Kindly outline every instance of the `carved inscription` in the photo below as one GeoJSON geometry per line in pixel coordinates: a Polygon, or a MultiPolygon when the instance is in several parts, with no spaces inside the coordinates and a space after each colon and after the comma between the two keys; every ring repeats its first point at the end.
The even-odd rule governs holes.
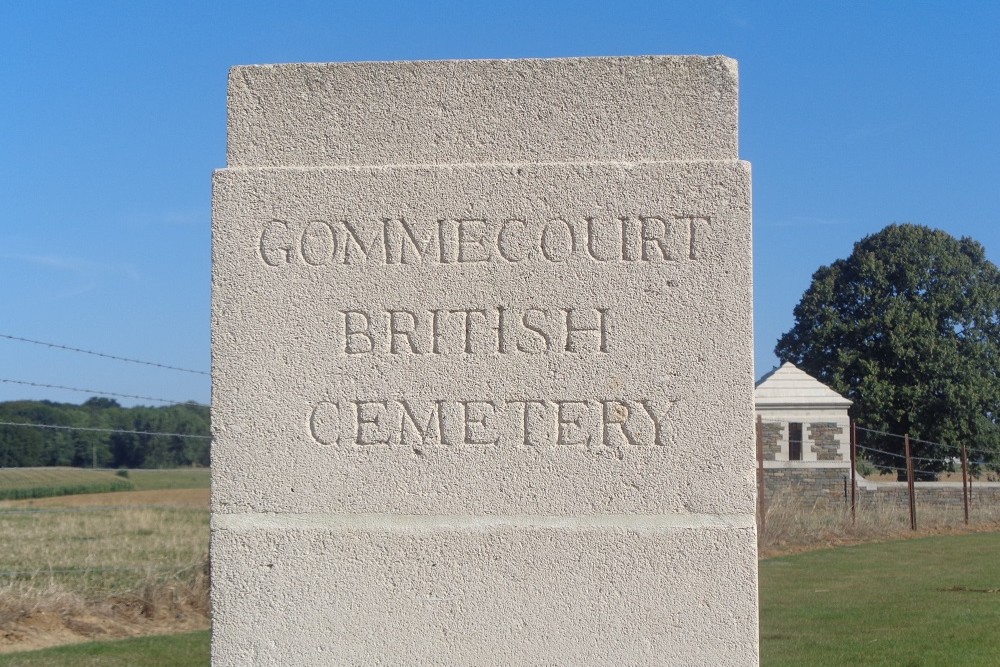
{"type": "Polygon", "coordinates": [[[671,441],[668,417],[674,401],[663,399],[580,398],[567,399],[518,398],[503,400],[443,399],[439,400],[379,399],[324,400],[311,407],[308,420],[310,436],[323,446],[387,447],[400,446],[417,448],[434,447],[476,446],[515,448],[574,447],[581,449],[664,446],[671,441]]]}
{"type": "Polygon", "coordinates": [[[272,219],[261,225],[258,254],[266,266],[303,265],[315,267],[342,265],[395,265],[547,262],[560,263],[572,261],[657,263],[697,260],[702,237],[711,220],[707,216],[687,215],[640,215],[635,216],[536,219],[528,217],[493,220],[482,218],[443,218],[431,221],[416,221],[401,217],[388,217],[375,221],[318,218],[305,221],[272,219]]]}
{"type": "Polygon", "coordinates": [[[609,350],[608,308],[541,308],[514,309],[498,306],[490,308],[418,310],[410,308],[376,310],[340,310],[341,353],[348,355],[390,354],[394,355],[501,354],[607,354],[609,350]]]}

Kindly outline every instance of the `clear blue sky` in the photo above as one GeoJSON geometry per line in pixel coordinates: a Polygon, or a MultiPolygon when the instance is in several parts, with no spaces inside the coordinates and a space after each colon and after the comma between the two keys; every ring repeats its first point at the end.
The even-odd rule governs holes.
{"type": "MultiPolygon", "coordinates": [[[[225,81],[230,65],[277,62],[666,54],[725,54],[739,59],[741,82],[741,155],[754,165],[756,363],[758,376],[772,368],[775,339],[792,325],[792,310],[817,268],[849,253],[854,242],[894,221],[921,223],[980,240],[995,263],[1000,252],[1000,2],[586,2],[204,2],[10,2],[0,2],[0,282],[4,299],[0,333],[208,371],[210,363],[210,176],[225,163],[225,81]]],[[[0,378],[208,403],[209,377],[125,364],[0,338],[0,378]]],[[[33,398],[80,402],[89,394],[0,383],[0,399],[33,398]]]]}

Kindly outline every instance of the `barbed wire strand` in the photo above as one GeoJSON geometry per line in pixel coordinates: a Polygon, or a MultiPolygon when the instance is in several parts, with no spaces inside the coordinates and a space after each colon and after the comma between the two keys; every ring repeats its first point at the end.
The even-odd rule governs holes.
{"type": "MultiPolygon", "coordinates": [[[[961,445],[954,445],[931,441],[910,437],[911,442],[934,445],[949,448],[953,448],[957,451],[961,450],[961,445]]],[[[862,427],[856,425],[857,430],[903,439],[905,436],[862,427]]],[[[996,452],[966,446],[966,451],[990,455],[996,455],[996,452]]]]}
{"type": "Polygon", "coordinates": [[[0,334],[0,338],[39,345],[51,348],[55,348],[120,361],[150,366],[163,369],[196,374],[210,376],[210,372],[184,368],[161,363],[148,361],[108,354],[60,344],[42,341],[5,334],[0,334]]]}
{"type": "MultiPolygon", "coordinates": [[[[907,469],[903,467],[891,466],[887,466],[877,465],[876,467],[886,470],[890,470],[898,472],[906,473],[907,469]]],[[[929,470],[914,469],[914,475],[915,477],[920,474],[938,474],[937,472],[929,470]]]]}
{"type": "Polygon", "coordinates": [[[874,452],[883,454],[897,458],[905,459],[905,455],[895,453],[877,449],[868,447],[858,444],[856,446],[858,450],[862,450],[874,452]]]}
{"type": "Polygon", "coordinates": [[[100,390],[34,382],[19,380],[0,378],[0,382],[5,383],[45,388],[66,390],[83,393],[94,394],[124,398],[128,398],[153,401],[171,404],[193,403],[197,405],[202,405],[191,401],[181,401],[147,396],[135,395],[105,391],[100,390]]]}
{"type": "MultiPolygon", "coordinates": [[[[907,436],[896,434],[880,431],[859,426],[856,426],[857,430],[903,439],[907,436]]],[[[936,446],[949,447],[954,446],[943,443],[932,441],[924,440],[910,436],[910,442],[934,445],[936,446]]]]}
{"type": "Polygon", "coordinates": [[[25,427],[58,430],[92,432],[119,434],[162,436],[203,439],[211,439],[211,436],[192,434],[140,431],[120,429],[108,429],[88,427],[77,427],[57,425],[52,425],[18,422],[12,422],[0,421],[0,426],[25,427]]]}
{"type": "MultiPolygon", "coordinates": [[[[955,449],[956,451],[960,451],[961,445],[953,445],[910,437],[911,442],[926,444],[955,449]]],[[[855,424],[858,431],[873,433],[902,439],[906,436],[867,428],[855,424]]],[[[998,452],[988,450],[970,447],[966,446],[966,451],[972,453],[978,453],[990,456],[996,456],[998,452]]],[[[790,420],[770,419],[761,419],[762,423],[767,424],[775,424],[782,425],[787,424],[790,420]]]]}
{"type": "MultiPolygon", "coordinates": [[[[855,424],[856,430],[899,438],[904,438],[905,436],[862,427],[855,424]]],[[[913,437],[909,437],[911,442],[927,444],[945,447],[954,447],[954,445],[949,445],[942,443],[918,439],[913,437]]],[[[776,420],[764,420],[765,423],[785,423],[784,421],[776,420]]],[[[927,460],[937,460],[935,459],[924,459],[927,460]]]]}
{"type": "MultiPolygon", "coordinates": [[[[886,451],[859,445],[857,445],[857,448],[867,451],[875,452],[899,458],[906,459],[905,455],[898,454],[886,451]]],[[[924,457],[911,456],[910,458],[915,461],[939,462],[948,463],[947,459],[928,458],[924,457]]]]}

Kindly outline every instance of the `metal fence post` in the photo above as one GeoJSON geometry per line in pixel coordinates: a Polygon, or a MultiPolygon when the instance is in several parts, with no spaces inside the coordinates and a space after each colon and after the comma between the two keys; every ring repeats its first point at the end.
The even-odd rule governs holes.
{"type": "Polygon", "coordinates": [[[961,453],[963,498],[964,514],[964,521],[967,526],[969,523],[969,483],[966,445],[963,441],[961,453]]]}
{"type": "Polygon", "coordinates": [[[915,495],[913,461],[912,462],[909,434],[905,434],[904,438],[905,448],[907,477],[907,481],[909,501],[909,507],[911,530],[916,531],[916,524],[915,495]]]}
{"type": "Polygon", "coordinates": [[[851,495],[850,499],[851,505],[851,515],[852,525],[856,525],[856,496],[857,482],[856,478],[857,462],[857,438],[856,423],[852,419],[850,422],[850,450],[851,472],[851,495]]]}

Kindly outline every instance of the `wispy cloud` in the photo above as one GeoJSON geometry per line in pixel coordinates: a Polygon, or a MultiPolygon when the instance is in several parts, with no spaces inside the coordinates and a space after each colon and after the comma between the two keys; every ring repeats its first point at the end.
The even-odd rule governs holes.
{"type": "Polygon", "coordinates": [[[775,220],[755,220],[755,224],[760,227],[777,228],[799,228],[816,227],[845,226],[850,224],[849,221],[839,218],[827,218],[811,216],[794,216],[775,220]]]}
{"type": "Polygon", "coordinates": [[[740,11],[743,7],[732,6],[728,8],[727,17],[726,17],[729,23],[738,29],[744,31],[751,31],[754,27],[753,23],[744,15],[740,11]]]}
{"type": "Polygon", "coordinates": [[[77,296],[96,290],[105,279],[123,279],[135,282],[140,279],[140,274],[136,266],[130,263],[122,263],[100,262],[88,259],[57,254],[24,254],[0,253],[1,259],[17,262],[56,274],[63,274],[70,281],[69,285],[62,283],[60,288],[49,294],[49,299],[58,300],[77,296]]]}
{"type": "Polygon", "coordinates": [[[921,131],[921,127],[910,121],[897,120],[890,122],[876,122],[869,121],[860,123],[845,132],[842,136],[846,143],[866,143],[875,140],[881,140],[894,141],[893,137],[898,138],[916,135],[921,131]]]}
{"type": "Polygon", "coordinates": [[[66,290],[58,291],[50,295],[50,300],[60,300],[73,298],[93,291],[97,288],[98,284],[99,283],[91,281],[91,282],[82,283],[68,288],[66,290]]]}
{"type": "Polygon", "coordinates": [[[0,254],[0,257],[56,270],[70,272],[112,275],[117,274],[126,277],[131,280],[138,280],[140,276],[136,266],[130,263],[111,263],[54,254],[0,254]]]}
{"type": "Polygon", "coordinates": [[[126,215],[122,220],[126,225],[147,226],[157,226],[161,225],[183,227],[187,226],[206,225],[210,223],[210,211],[206,209],[181,210],[149,212],[141,212],[126,215]]]}
{"type": "Polygon", "coordinates": [[[94,270],[100,268],[99,264],[91,260],[85,260],[77,258],[66,257],[50,254],[41,255],[21,254],[5,254],[4,258],[47,268],[66,271],[75,271],[94,270]]]}
{"type": "Polygon", "coordinates": [[[209,219],[209,212],[202,210],[190,210],[186,211],[175,211],[162,213],[161,221],[169,225],[176,225],[185,226],[206,223],[209,219]]]}

